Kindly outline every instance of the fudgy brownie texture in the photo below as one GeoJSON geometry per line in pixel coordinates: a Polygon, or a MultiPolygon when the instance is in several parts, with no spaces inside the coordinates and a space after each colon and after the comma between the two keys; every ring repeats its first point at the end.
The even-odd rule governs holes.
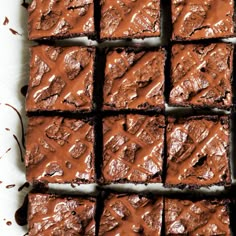
{"type": "Polygon", "coordinates": [[[92,107],[93,83],[95,52],[95,48],[91,47],[82,47],[78,46],[68,47],[55,47],[43,45],[39,46],[31,47],[30,75],[27,95],[26,98],[26,112],[51,111],[55,111],[66,112],[64,111],[76,112],[91,111],[92,107]]]}
{"type": "Polygon", "coordinates": [[[104,118],[103,123],[103,161],[102,172],[104,183],[121,182],[147,183],[154,182],[161,182],[162,178],[163,153],[164,145],[164,139],[165,119],[163,115],[151,117],[142,115],[121,115],[117,116],[104,118]]]}
{"type": "Polygon", "coordinates": [[[230,236],[229,218],[229,214],[228,210],[227,205],[224,200],[203,200],[197,201],[174,199],[165,199],[165,235],[171,236],[176,235],[221,235],[230,236]]]}
{"type": "Polygon", "coordinates": [[[60,1],[56,0],[33,0],[28,9],[29,16],[28,19],[28,36],[30,40],[54,39],[67,38],[78,36],[95,36],[94,11],[94,4],[93,0],[66,0],[60,1]]]}
{"type": "Polygon", "coordinates": [[[80,235],[95,236],[95,222],[94,218],[95,212],[95,200],[91,198],[92,199],[87,199],[80,197],[61,197],[53,195],[47,194],[35,194],[31,193],[28,197],[29,198],[28,215],[28,224],[29,236],[38,236],[61,235],[80,235]]]}
{"type": "Polygon", "coordinates": [[[164,109],[164,78],[165,50],[161,48],[153,50],[128,48],[118,48],[108,52],[106,56],[105,78],[104,85],[104,99],[103,110],[123,110],[125,109],[138,110],[164,109]]]}
{"type": "Polygon", "coordinates": [[[94,141],[94,134],[93,125],[85,121],[60,117],[30,117],[29,120],[26,136],[26,151],[25,160],[27,181],[30,182],[66,183],[90,183],[95,181],[94,166],[94,151],[93,147],[94,141]]]}
{"type": "Polygon", "coordinates": [[[234,27],[234,0],[171,0],[172,18],[172,40],[184,41],[185,40],[196,40],[214,38],[220,38],[231,37],[235,36],[234,27]]]}
{"type": "Polygon", "coordinates": [[[116,195],[112,194],[105,201],[103,213],[100,221],[99,232],[99,236],[118,235],[148,235],[157,236],[161,235],[162,220],[163,204],[163,197],[149,197],[138,195],[116,195]]]}
{"type": "Polygon", "coordinates": [[[100,0],[101,10],[100,33],[100,38],[103,39],[137,38],[160,36],[160,0],[142,0],[128,1],[106,0],[100,0]]]}
{"type": "Polygon", "coordinates": [[[230,108],[232,105],[232,89],[233,51],[234,47],[232,44],[222,43],[215,43],[211,44],[176,44],[172,46],[171,65],[171,89],[169,98],[169,102],[171,105],[180,106],[207,107],[220,108],[230,108]]]}
{"type": "Polygon", "coordinates": [[[229,119],[226,115],[221,117],[215,116],[202,116],[198,117],[192,117],[179,119],[171,118],[168,119],[167,132],[167,163],[166,186],[190,186],[199,187],[203,186],[207,187],[213,185],[229,185],[231,182],[231,178],[229,164],[229,119]]]}

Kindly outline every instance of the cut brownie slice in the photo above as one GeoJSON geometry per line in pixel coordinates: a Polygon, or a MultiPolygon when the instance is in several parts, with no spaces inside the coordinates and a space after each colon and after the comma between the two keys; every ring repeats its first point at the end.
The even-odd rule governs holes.
{"type": "Polygon", "coordinates": [[[121,182],[144,183],[156,182],[157,183],[161,182],[162,178],[163,153],[164,145],[164,139],[165,119],[163,115],[153,117],[140,115],[122,115],[118,116],[104,118],[103,125],[103,160],[102,173],[105,183],[121,182]]]}
{"type": "Polygon", "coordinates": [[[209,0],[205,1],[201,0],[171,0],[172,18],[172,40],[177,40],[181,41],[188,40],[195,40],[215,38],[235,37],[234,26],[234,0],[209,0]]]}
{"type": "Polygon", "coordinates": [[[28,30],[29,34],[28,36],[30,40],[55,39],[65,38],[69,38],[77,36],[95,36],[94,13],[94,4],[93,0],[66,0],[62,1],[40,0],[33,0],[28,9],[29,14],[28,23],[28,30]]]}
{"type": "Polygon", "coordinates": [[[160,36],[160,0],[146,0],[128,1],[106,0],[100,0],[101,8],[100,36],[101,39],[105,39],[138,38],[160,36]]]}
{"type": "Polygon", "coordinates": [[[122,110],[126,109],[137,110],[143,109],[147,110],[156,109],[164,109],[164,75],[165,51],[163,48],[150,50],[146,49],[130,48],[117,48],[117,49],[109,51],[106,56],[105,78],[104,85],[104,101],[103,110],[122,110]]]}
{"type": "Polygon", "coordinates": [[[100,222],[99,232],[99,236],[106,235],[144,235],[161,236],[162,221],[163,203],[163,198],[155,196],[150,197],[138,195],[117,195],[111,194],[109,198],[105,200],[103,213],[100,222]]]}
{"type": "Polygon", "coordinates": [[[221,235],[230,236],[229,216],[228,207],[226,201],[222,200],[205,200],[195,201],[175,199],[165,199],[165,235],[169,236],[180,235],[221,235]]]}
{"type": "Polygon", "coordinates": [[[170,92],[169,101],[170,105],[181,106],[205,107],[224,108],[230,108],[232,105],[232,81],[233,59],[233,50],[234,48],[232,44],[222,43],[216,43],[212,44],[177,44],[172,46],[171,67],[171,79],[172,87],[170,92]]]}
{"type": "Polygon", "coordinates": [[[95,52],[95,48],[91,47],[55,47],[43,45],[41,46],[36,46],[31,48],[30,75],[28,90],[26,101],[26,112],[45,111],[58,111],[62,112],[69,111],[74,112],[91,111],[92,106],[93,83],[95,52]]]}
{"type": "Polygon", "coordinates": [[[95,212],[95,199],[89,198],[88,199],[80,197],[61,197],[49,194],[34,194],[30,193],[28,197],[29,198],[28,215],[28,222],[29,236],[33,236],[64,235],[80,235],[95,236],[95,222],[94,218],[95,212]]]}
{"type": "Polygon", "coordinates": [[[187,186],[200,187],[204,186],[207,187],[213,185],[229,185],[231,182],[231,178],[229,164],[229,120],[227,116],[217,117],[219,116],[201,116],[197,117],[191,117],[179,119],[169,118],[167,129],[167,168],[166,185],[169,186],[182,187],[187,186]]]}
{"type": "Polygon", "coordinates": [[[27,181],[32,182],[64,183],[90,183],[95,181],[94,166],[94,148],[93,150],[94,136],[93,126],[88,122],[80,120],[58,117],[30,117],[29,119],[28,128],[26,136],[26,151],[25,160],[27,181]]]}

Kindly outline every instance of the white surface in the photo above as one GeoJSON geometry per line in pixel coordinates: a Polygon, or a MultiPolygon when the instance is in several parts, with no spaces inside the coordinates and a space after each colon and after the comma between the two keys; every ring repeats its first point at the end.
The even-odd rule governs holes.
{"type": "MultiPolygon", "coordinates": [[[[14,219],[15,212],[21,205],[28,190],[26,189],[20,192],[17,189],[25,183],[25,177],[24,166],[21,160],[19,149],[13,135],[14,133],[21,142],[21,128],[19,118],[14,110],[4,103],[10,104],[16,108],[21,114],[25,123],[24,102],[24,98],[19,91],[23,85],[27,84],[28,76],[29,46],[33,44],[27,40],[27,10],[21,6],[22,1],[18,0],[1,0],[0,3],[0,87],[0,172],[0,197],[0,236],[23,236],[27,231],[27,227],[22,227],[17,225],[14,219]],[[22,35],[14,35],[10,32],[9,27],[20,33],[22,35]],[[7,190],[6,185],[14,184],[16,186],[7,190]],[[9,20],[9,24],[3,25],[6,16],[9,20]],[[12,225],[8,226],[6,221],[11,221],[12,225]],[[5,153],[10,147],[10,151],[5,153]],[[11,130],[6,130],[7,127],[11,130]]],[[[123,189],[129,190],[132,189],[138,191],[148,190],[152,191],[161,190],[165,190],[159,185],[152,185],[148,187],[144,186],[123,185],[123,189]]],[[[90,186],[80,186],[70,190],[74,191],[77,190],[80,192],[93,192],[96,186],[92,185],[90,186]]],[[[144,41],[136,40],[135,43],[140,43],[154,46],[160,44],[160,39],[148,39],[144,41]]],[[[69,40],[77,44],[84,42],[84,39],[69,40]]],[[[61,185],[60,188],[54,186],[51,188],[59,191],[66,186],[61,185]]],[[[90,40],[85,44],[94,44],[90,40]]],[[[108,45],[114,45],[113,42],[108,45]]],[[[114,44],[119,44],[119,41],[114,44]]],[[[106,45],[105,42],[102,46],[106,45]]]]}

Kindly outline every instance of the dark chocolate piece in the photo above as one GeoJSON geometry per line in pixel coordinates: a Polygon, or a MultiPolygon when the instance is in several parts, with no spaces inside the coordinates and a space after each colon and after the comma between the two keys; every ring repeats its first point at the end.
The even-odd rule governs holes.
{"type": "Polygon", "coordinates": [[[206,200],[196,201],[173,199],[165,199],[165,235],[169,236],[180,235],[221,235],[230,236],[229,218],[229,214],[226,202],[223,200],[206,200]]]}
{"type": "Polygon", "coordinates": [[[217,117],[219,116],[201,116],[199,117],[192,117],[179,119],[169,118],[167,129],[167,168],[166,185],[168,186],[183,187],[181,186],[207,187],[213,185],[221,185],[228,186],[231,182],[231,178],[229,164],[229,120],[227,116],[217,117]]]}
{"type": "Polygon", "coordinates": [[[204,1],[200,0],[171,0],[172,16],[172,23],[173,27],[172,32],[172,40],[176,40],[180,41],[187,40],[195,40],[215,38],[235,37],[234,26],[234,0],[208,0],[204,1]]]}
{"type": "Polygon", "coordinates": [[[80,235],[95,236],[95,222],[94,218],[95,212],[95,199],[87,199],[79,197],[61,197],[53,195],[47,194],[29,194],[28,222],[29,236],[48,235],[80,235]]]}
{"type": "Polygon", "coordinates": [[[89,123],[81,120],[58,117],[30,117],[29,119],[28,128],[26,136],[26,151],[25,160],[27,181],[30,182],[66,183],[90,183],[95,181],[94,166],[94,149],[93,151],[94,135],[93,126],[89,123]]]}
{"type": "Polygon", "coordinates": [[[29,16],[28,21],[28,25],[29,39],[33,40],[52,39],[69,38],[77,36],[95,36],[94,15],[94,4],[93,0],[65,0],[61,1],[41,0],[33,0],[28,8],[29,16]]]}
{"type": "Polygon", "coordinates": [[[221,108],[230,108],[232,105],[232,81],[233,59],[233,45],[225,43],[216,43],[212,44],[177,44],[172,46],[171,67],[171,77],[172,87],[170,93],[169,102],[171,105],[180,106],[206,107],[221,108]]]}
{"type": "Polygon", "coordinates": [[[115,117],[110,117],[104,118],[103,125],[103,135],[104,133],[103,142],[103,159],[102,174],[104,179],[104,183],[121,182],[144,183],[156,182],[157,183],[161,182],[162,178],[163,151],[164,147],[164,137],[165,119],[163,115],[150,117],[141,115],[122,115],[115,117]]]}
{"type": "Polygon", "coordinates": [[[103,39],[109,39],[132,38],[140,38],[149,37],[160,36],[160,0],[142,0],[128,1],[106,0],[100,0],[101,7],[100,38],[103,39]]]}
{"type": "Polygon", "coordinates": [[[145,50],[126,48],[121,48],[115,50],[109,51],[106,57],[105,79],[104,86],[104,101],[103,110],[120,110],[125,109],[138,110],[143,109],[147,110],[156,109],[164,109],[164,75],[165,53],[165,49],[145,50]]]}
{"type": "Polygon", "coordinates": [[[95,48],[91,47],[80,47],[76,46],[70,47],[55,47],[43,45],[41,46],[31,47],[30,77],[26,100],[26,112],[47,111],[60,111],[64,112],[67,111],[74,112],[91,111],[92,107],[93,81],[95,53],[95,48]]]}
{"type": "Polygon", "coordinates": [[[145,235],[160,236],[161,234],[162,221],[163,203],[163,197],[154,197],[150,198],[145,196],[137,195],[115,195],[111,194],[105,201],[103,213],[100,221],[99,232],[99,236],[106,235],[145,235]]]}

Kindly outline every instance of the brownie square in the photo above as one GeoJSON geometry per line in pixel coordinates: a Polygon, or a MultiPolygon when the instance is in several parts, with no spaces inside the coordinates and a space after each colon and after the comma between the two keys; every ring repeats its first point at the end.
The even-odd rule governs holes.
{"type": "Polygon", "coordinates": [[[185,186],[192,187],[208,187],[212,185],[219,185],[228,186],[231,182],[231,177],[229,165],[229,118],[226,116],[199,116],[195,117],[192,117],[176,119],[171,117],[168,119],[167,132],[167,165],[166,186],[185,187],[185,186]]]}
{"type": "Polygon", "coordinates": [[[145,235],[160,236],[161,234],[162,221],[163,205],[163,198],[155,196],[150,197],[133,194],[131,195],[116,195],[112,194],[105,200],[103,213],[102,214],[99,227],[99,236],[106,235],[145,235]]]}
{"type": "Polygon", "coordinates": [[[130,182],[131,183],[160,183],[162,179],[163,151],[164,147],[164,140],[165,118],[161,115],[157,116],[131,115],[118,115],[120,116],[106,117],[103,121],[103,158],[102,175],[104,183],[111,183],[115,182],[126,183],[130,182]]]}
{"type": "Polygon", "coordinates": [[[95,212],[95,199],[89,198],[75,197],[60,197],[55,195],[47,194],[36,194],[31,193],[28,197],[29,201],[28,212],[28,224],[29,236],[68,235],[80,235],[95,236],[95,222],[94,218],[95,212]]]}
{"type": "Polygon", "coordinates": [[[176,44],[172,46],[171,65],[171,89],[169,99],[169,104],[176,106],[210,107],[215,108],[230,108],[232,105],[232,87],[233,53],[234,47],[232,44],[224,43],[214,43],[212,44],[176,44]]]}
{"type": "Polygon", "coordinates": [[[234,27],[234,0],[218,0],[214,1],[192,0],[171,0],[172,22],[172,40],[180,41],[208,39],[211,38],[220,38],[233,37],[235,36],[234,27]]]}
{"type": "Polygon", "coordinates": [[[95,181],[94,166],[94,151],[93,147],[94,139],[94,134],[93,125],[86,121],[60,117],[29,117],[28,127],[26,135],[26,151],[25,160],[27,181],[30,182],[67,183],[91,183],[95,181]]]}
{"type": "Polygon", "coordinates": [[[203,200],[197,201],[174,199],[165,199],[165,235],[169,236],[180,235],[221,235],[230,236],[229,215],[228,208],[225,200],[203,200]]]}
{"type": "Polygon", "coordinates": [[[94,12],[94,4],[93,0],[65,0],[61,1],[41,0],[33,0],[28,9],[29,16],[28,19],[28,38],[31,40],[54,39],[69,38],[79,36],[89,36],[91,37],[95,35],[94,12]]]}
{"type": "Polygon", "coordinates": [[[30,76],[26,101],[26,111],[29,112],[55,111],[64,112],[70,111],[71,112],[86,112],[91,111],[92,107],[93,83],[94,70],[95,52],[95,48],[91,47],[82,47],[78,46],[68,47],[55,47],[43,45],[41,46],[36,46],[31,48],[30,76]]]}
{"type": "Polygon", "coordinates": [[[103,110],[123,110],[127,109],[134,110],[141,110],[164,109],[164,83],[165,75],[164,77],[165,51],[163,48],[158,48],[150,50],[146,49],[130,48],[118,48],[108,52],[106,55],[105,78],[104,85],[104,99],[103,110]]]}
{"type": "Polygon", "coordinates": [[[100,0],[101,10],[100,33],[100,39],[127,39],[160,36],[160,0],[133,1],[102,0],[100,0]]]}

